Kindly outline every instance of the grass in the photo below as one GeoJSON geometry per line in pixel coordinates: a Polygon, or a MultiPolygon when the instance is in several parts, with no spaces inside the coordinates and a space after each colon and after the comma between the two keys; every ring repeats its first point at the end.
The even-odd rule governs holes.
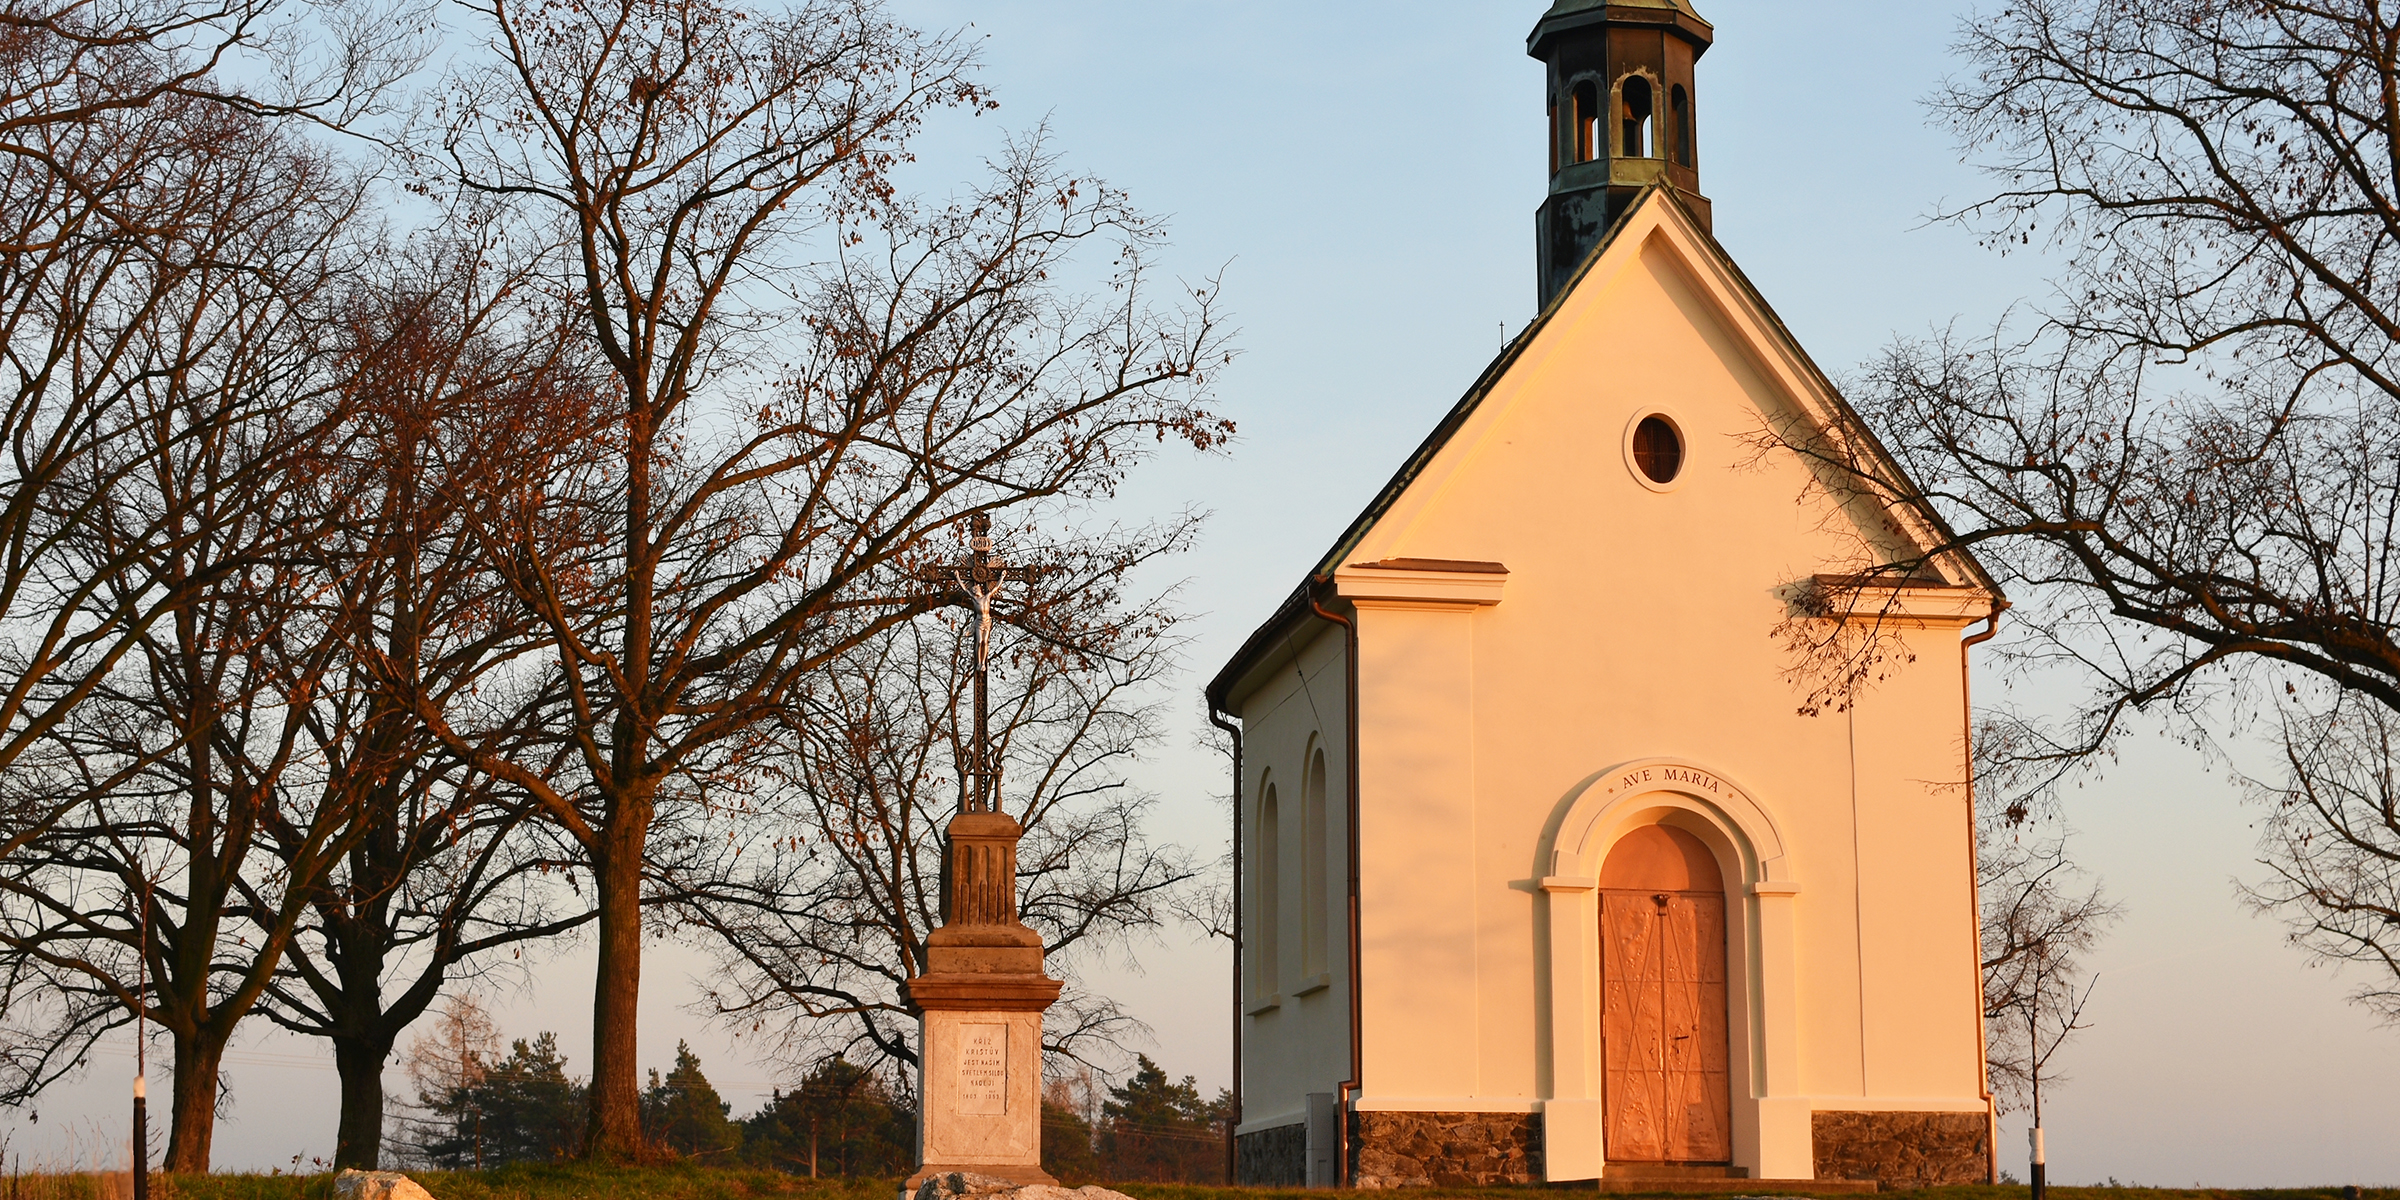
{"type": "MultiPolygon", "coordinates": [[[[2342,1200],[2343,1190],[2340,1186],[2282,1189],[2238,1189],[2119,1187],[2069,1187],[2052,1185],[2047,1190],[2051,1200],[2342,1200]]],[[[1325,1200],[1324,1193],[1297,1189],[1240,1188],[1126,1183],[1108,1185],[1140,1200],[1325,1200]]],[[[1408,1189],[1398,1200],[1558,1200],[1559,1193],[1585,1190],[1562,1184],[1555,1187],[1502,1186],[1479,1188],[1442,1188],[1408,1189]]],[[[1978,1185],[1885,1191],[1873,1195],[1904,1200],[2030,1200],[2030,1187],[2018,1185],[1983,1186],[1978,1185]]],[[[2362,1188],[2358,1200],[2400,1200],[2400,1189],[2362,1188]]],[[[1681,1195],[1676,1200],[1732,1200],[1729,1196],[1700,1197],[1681,1195]]],[[[1772,1185],[1762,1184],[1758,1194],[1773,1195],[1772,1185]]],[[[1611,1198],[1639,1195],[1644,1193],[1610,1193],[1611,1198]]]]}
{"type": "MultiPolygon", "coordinates": [[[[897,1180],[810,1179],[773,1171],[676,1165],[614,1167],[579,1164],[517,1165],[486,1171],[411,1171],[408,1175],[440,1200],[893,1200],[897,1180]]],[[[334,1200],[333,1174],[253,1174],[215,1173],[204,1175],[153,1174],[151,1200],[334,1200]]],[[[0,1183],[0,1200],[130,1200],[130,1176],[121,1173],[29,1174],[0,1183]]]]}
{"type": "MultiPolygon", "coordinates": [[[[898,1181],[890,1179],[810,1179],[772,1171],[681,1165],[626,1167],[563,1165],[515,1165],[490,1171],[410,1172],[438,1200],[892,1200],[898,1181]]],[[[322,1174],[215,1174],[153,1177],[152,1200],[333,1200],[332,1175],[322,1174]]],[[[2240,1189],[2052,1186],[2052,1200],[2343,1200],[2342,1188],[2240,1189]]],[[[130,1179],[122,1175],[44,1174],[9,1178],[0,1200],[127,1200],[130,1179]]],[[[1139,1200],[1324,1200],[1322,1193],[1304,1190],[1122,1182],[1112,1187],[1139,1200]]],[[[1411,1188],[1405,1200],[1554,1200],[1570,1187],[1411,1188]]],[[[1878,1193],[1896,1200],[2029,1200],[2030,1188],[2004,1185],[1946,1187],[1878,1193]]],[[[2358,1200],[2400,1200],[2400,1189],[2365,1188],[2358,1200]]]]}

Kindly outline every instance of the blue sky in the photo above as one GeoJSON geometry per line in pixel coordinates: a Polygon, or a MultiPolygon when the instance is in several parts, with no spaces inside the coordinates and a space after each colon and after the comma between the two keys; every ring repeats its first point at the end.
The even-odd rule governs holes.
{"type": "MultiPolygon", "coordinates": [[[[1545,172],[1540,69],[1522,50],[1542,0],[1406,2],[891,0],[898,13],[928,26],[972,26],[1003,108],[986,118],[937,124],[920,150],[925,174],[965,178],[1002,132],[1048,120],[1060,150],[1172,221],[1168,267],[1192,279],[1220,270],[1243,357],[1220,377],[1220,403],[1242,430],[1230,456],[1147,469],[1122,499],[1130,513],[1198,505],[1214,511],[1203,545],[1176,567],[1195,621],[1191,691],[1270,609],[1534,308],[1532,217],[1545,172]]],[[[2102,983],[2049,1115],[2055,1181],[2225,1185],[2399,1184],[2400,1036],[2343,1002],[2344,981],[2306,961],[2233,901],[2233,879],[2252,875],[2250,817],[2221,777],[2163,739],[2141,738],[2106,776],[2068,797],[2079,855],[2130,911],[2096,958],[2102,983]]],[[[2040,254],[2000,258],[1926,213],[1975,194],[1980,182],[1918,103],[1953,65],[1946,49],[1968,6],[1944,2],[1816,4],[1706,0],[1719,40],[1698,68],[1701,186],[1715,203],[1716,234],[1819,362],[1838,378],[1892,336],[1958,318],[1972,326],[2047,294],[2040,254]]],[[[316,1046],[258,1031],[231,1058],[235,1102],[218,1134],[219,1166],[260,1168],[331,1150],[335,1076],[316,1046]]],[[[1155,1030],[1153,1058],[1212,1089],[1226,1081],[1225,951],[1173,935],[1105,968],[1093,982],[1122,996],[1155,1030]]],[[[683,1008],[695,995],[692,958],[662,947],[645,973],[644,1059],[664,1068],[687,1036],[741,1113],[774,1079],[683,1008]]],[[[575,1061],[588,1057],[589,955],[570,950],[544,964],[536,987],[502,996],[502,1026],[513,1037],[554,1028],[575,1061]]],[[[1214,851],[1225,835],[1216,766],[1182,747],[1181,733],[1144,779],[1161,797],[1162,833],[1214,851]]],[[[4,1123],[28,1162],[73,1129],[84,1148],[110,1141],[130,1055],[47,1102],[42,1127],[4,1123]]],[[[2003,1162],[2023,1160],[2020,1126],[2002,1138],[2003,1162]]],[[[1982,677],[1978,699],[2009,696],[2004,680],[1982,677]]]]}

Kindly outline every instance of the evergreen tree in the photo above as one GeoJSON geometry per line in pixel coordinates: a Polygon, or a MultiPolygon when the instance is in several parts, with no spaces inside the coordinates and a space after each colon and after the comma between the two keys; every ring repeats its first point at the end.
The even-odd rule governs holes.
{"type": "Polygon", "coordinates": [[[1110,1099],[1103,1104],[1105,1130],[1102,1139],[1106,1170],[1110,1179],[1158,1182],[1221,1182],[1223,1177],[1223,1134],[1220,1123],[1230,1111],[1230,1094],[1222,1092],[1215,1102],[1202,1102],[1192,1075],[1171,1083],[1163,1069],[1143,1055],[1137,1055],[1137,1070],[1125,1083],[1110,1087],[1110,1099]]]}
{"type": "Polygon", "coordinates": [[[721,1099],[700,1069],[700,1062],[685,1042],[678,1042],[675,1068],[662,1080],[655,1068],[650,1072],[648,1088],[643,1096],[642,1115],[645,1134],[652,1147],[683,1158],[725,1159],[741,1145],[743,1129],[728,1118],[730,1104],[721,1099]]]}
{"type": "Polygon", "coordinates": [[[474,1054],[469,1068],[460,1072],[461,1081],[441,1094],[420,1093],[420,1104],[434,1116],[416,1148],[434,1166],[451,1169],[492,1167],[516,1161],[554,1161],[576,1153],[587,1102],[585,1083],[568,1076],[553,1033],[543,1032],[532,1041],[515,1040],[509,1058],[487,1066],[474,1054]]]}
{"type": "Polygon", "coordinates": [[[744,1123],[743,1156],[753,1163],[796,1174],[845,1177],[906,1175],[915,1163],[915,1113],[894,1100],[888,1087],[874,1072],[836,1055],[813,1068],[793,1091],[778,1090],[768,1104],[744,1123]]]}

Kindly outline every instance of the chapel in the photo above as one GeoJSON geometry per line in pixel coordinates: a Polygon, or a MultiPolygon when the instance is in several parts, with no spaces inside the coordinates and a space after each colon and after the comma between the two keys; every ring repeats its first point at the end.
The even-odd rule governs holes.
{"type": "Polygon", "coordinates": [[[1879,454],[1846,403],[1716,241],[1701,184],[1698,64],[1714,32],[1686,0],[1557,0],[1533,27],[1527,51],[1546,66],[1550,187],[1535,219],[1539,310],[1207,687],[1213,714],[1237,737],[1236,1172],[1240,1183],[1377,1187],[1597,1180],[1602,1189],[1724,1190],[1745,1178],[1814,1191],[1985,1181],[1995,1173],[1993,1107],[1985,1076],[1968,748],[1967,652],[2005,602],[1971,558],[1931,556],[1942,528],[1934,513],[1859,506],[1767,430],[1833,430],[1879,454]],[[1789,631],[1867,607],[1892,653],[1838,704],[1813,704],[1789,631]]]}

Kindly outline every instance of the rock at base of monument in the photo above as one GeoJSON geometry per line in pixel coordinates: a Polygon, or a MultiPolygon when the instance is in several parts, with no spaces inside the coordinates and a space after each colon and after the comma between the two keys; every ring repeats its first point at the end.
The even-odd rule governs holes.
{"type": "Polygon", "coordinates": [[[1057,1180],[1033,1164],[982,1164],[971,1166],[946,1166],[930,1165],[922,1168],[902,1185],[901,1194],[913,1200],[958,1200],[963,1197],[978,1197],[1013,1191],[1026,1186],[1056,1186],[1057,1180]]]}
{"type": "Polygon", "coordinates": [[[434,1200],[428,1192],[404,1173],[345,1169],[336,1174],[334,1191],[339,1200],[434,1200]]]}
{"type": "MultiPolygon", "coordinates": [[[[902,1192],[903,1200],[1077,1200],[1133,1200],[1123,1194],[1094,1185],[1071,1189],[1059,1186],[1044,1173],[1041,1178],[1049,1182],[1024,1182],[1017,1178],[973,1171],[931,1171],[911,1179],[902,1192]]],[[[1002,1168],[1039,1174],[1038,1169],[1002,1168]]]]}

